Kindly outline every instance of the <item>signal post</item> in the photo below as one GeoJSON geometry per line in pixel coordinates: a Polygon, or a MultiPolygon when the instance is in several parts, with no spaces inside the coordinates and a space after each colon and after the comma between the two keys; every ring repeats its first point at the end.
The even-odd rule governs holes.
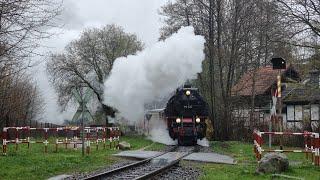
{"type": "MultiPolygon", "coordinates": [[[[276,128],[279,129],[280,132],[283,132],[283,127],[282,108],[282,98],[281,93],[282,95],[281,82],[281,71],[282,69],[286,69],[286,62],[283,58],[279,57],[275,57],[277,58],[272,58],[271,63],[272,61],[273,69],[275,70],[279,70],[278,73],[277,78],[277,82],[276,95],[278,103],[278,114],[274,119],[276,128]]],[[[283,147],[283,137],[281,134],[280,139],[280,148],[282,151],[283,147]]],[[[269,147],[271,144],[271,136],[269,136],[269,147]]]]}

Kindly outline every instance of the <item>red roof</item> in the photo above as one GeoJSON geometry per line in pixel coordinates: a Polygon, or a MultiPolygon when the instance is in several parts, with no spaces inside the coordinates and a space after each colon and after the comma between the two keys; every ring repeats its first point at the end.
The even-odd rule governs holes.
{"type": "MultiPolygon", "coordinates": [[[[255,95],[265,94],[269,89],[276,81],[279,70],[274,70],[271,66],[267,66],[261,68],[256,71],[255,86],[255,95]]],[[[251,96],[252,94],[253,79],[254,71],[251,71],[243,75],[236,85],[233,86],[231,90],[231,94],[234,96],[251,96]]]]}

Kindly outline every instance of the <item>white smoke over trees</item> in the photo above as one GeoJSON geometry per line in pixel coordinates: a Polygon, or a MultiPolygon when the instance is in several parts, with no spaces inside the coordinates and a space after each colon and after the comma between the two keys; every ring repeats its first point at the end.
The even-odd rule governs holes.
{"type": "Polygon", "coordinates": [[[196,75],[202,71],[202,62],[205,57],[204,52],[204,37],[194,34],[194,30],[193,27],[182,27],[179,31],[163,41],[158,42],[135,55],[131,55],[127,57],[121,57],[116,59],[115,61],[109,77],[104,84],[104,103],[115,108],[119,111],[120,115],[132,122],[135,122],[143,118],[144,112],[144,104],[166,96],[184,83],[188,79],[196,78],[196,75]]]}
{"type": "Polygon", "coordinates": [[[76,87],[84,86],[90,88],[94,93],[92,100],[95,101],[99,108],[98,111],[103,113],[104,117],[103,119],[108,116],[113,116],[114,110],[110,107],[103,104],[103,84],[106,78],[108,77],[114,62],[116,58],[133,54],[137,51],[143,48],[142,42],[140,42],[135,34],[126,33],[122,27],[112,24],[111,25],[107,25],[102,28],[94,28],[83,30],[79,39],[71,41],[65,48],[65,52],[52,54],[51,58],[47,61],[47,70],[50,76],[50,79],[58,94],[58,103],[65,108],[73,97],[72,90],[76,87]]]}

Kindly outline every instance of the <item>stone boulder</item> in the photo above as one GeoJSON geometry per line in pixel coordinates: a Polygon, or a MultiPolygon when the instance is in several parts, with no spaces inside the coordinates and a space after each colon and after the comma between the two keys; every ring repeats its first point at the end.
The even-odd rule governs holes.
{"type": "Polygon", "coordinates": [[[119,149],[124,150],[129,150],[131,147],[130,143],[126,142],[127,141],[123,141],[119,143],[119,149]]]}
{"type": "Polygon", "coordinates": [[[257,173],[279,173],[283,172],[287,170],[289,166],[289,162],[287,157],[285,154],[281,153],[268,153],[264,155],[260,161],[256,170],[257,173]]]}

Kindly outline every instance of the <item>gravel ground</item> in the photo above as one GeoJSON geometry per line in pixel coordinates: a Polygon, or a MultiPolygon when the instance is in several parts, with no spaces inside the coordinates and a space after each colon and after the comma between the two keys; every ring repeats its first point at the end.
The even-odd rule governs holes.
{"type": "Polygon", "coordinates": [[[160,151],[162,152],[167,152],[171,150],[174,146],[172,145],[168,145],[166,146],[165,147],[165,148],[160,151]]]}
{"type": "Polygon", "coordinates": [[[116,163],[114,164],[104,168],[88,173],[76,173],[74,174],[70,177],[63,179],[66,180],[75,180],[82,179],[89,176],[101,173],[107,171],[124,166],[132,163],[136,162],[138,161],[125,159],[121,159],[116,163]]]}
{"type": "MultiPolygon", "coordinates": [[[[197,152],[201,152],[206,153],[213,152],[211,147],[207,147],[198,145],[196,147],[197,152]]],[[[194,146],[180,146],[177,151],[188,151],[194,146]]],[[[160,151],[163,152],[167,152],[173,147],[175,147],[171,145],[167,145],[163,150],[160,151]]]]}
{"type": "MultiPolygon", "coordinates": [[[[198,179],[201,174],[201,169],[195,166],[193,162],[183,161],[177,166],[168,170],[163,173],[160,174],[153,178],[153,179],[157,180],[178,179],[182,179],[191,180],[198,179]]],[[[135,160],[132,160],[120,158],[118,162],[112,165],[89,173],[76,173],[71,176],[72,177],[65,178],[65,180],[70,180],[81,179],[87,177],[91,175],[97,174],[114,169],[120,167],[136,162],[135,160]]],[[[210,147],[196,146],[196,151],[199,152],[212,152],[212,150],[210,147]]],[[[186,152],[189,151],[195,147],[190,146],[185,146],[187,147],[180,146],[176,151],[182,152],[186,152]]],[[[164,151],[169,151],[174,146],[167,146],[161,151],[166,152],[164,151]]]]}
{"type": "MultiPolygon", "coordinates": [[[[172,168],[152,178],[152,180],[169,180],[174,179],[193,180],[197,180],[202,174],[201,169],[196,166],[194,162],[187,161],[183,161],[179,163],[179,165],[172,168]]],[[[203,152],[205,153],[212,152],[212,150],[210,147],[198,146],[194,147],[190,146],[181,146],[175,151],[183,152],[187,152],[194,149],[197,152],[203,152]]]]}
{"type": "Polygon", "coordinates": [[[199,146],[198,144],[197,148],[198,146],[198,152],[208,153],[213,152],[213,151],[211,147],[199,146]]]}
{"type": "Polygon", "coordinates": [[[160,164],[154,164],[150,162],[151,163],[142,164],[144,165],[139,165],[135,167],[121,171],[122,172],[112,174],[112,175],[105,177],[102,178],[105,180],[115,180],[119,179],[120,180],[135,179],[141,176],[142,175],[149,173],[162,167],[164,166],[160,164]]]}
{"type": "MultiPolygon", "coordinates": [[[[179,165],[172,168],[152,178],[152,180],[168,180],[177,179],[190,180],[194,180],[199,179],[199,178],[201,175],[202,174],[201,169],[196,166],[195,167],[195,163],[187,161],[183,161],[179,163],[179,165]]],[[[195,151],[200,152],[209,153],[207,152],[212,152],[212,149],[210,147],[206,147],[197,145],[195,148],[195,151]]],[[[191,150],[195,147],[189,146],[181,146],[175,151],[186,152],[191,150]]]]}
{"type": "Polygon", "coordinates": [[[177,166],[170,169],[152,178],[152,180],[170,180],[175,179],[192,180],[197,180],[202,175],[201,168],[200,170],[197,166],[196,168],[193,163],[189,162],[184,162],[182,163],[181,163],[177,166]]]}

